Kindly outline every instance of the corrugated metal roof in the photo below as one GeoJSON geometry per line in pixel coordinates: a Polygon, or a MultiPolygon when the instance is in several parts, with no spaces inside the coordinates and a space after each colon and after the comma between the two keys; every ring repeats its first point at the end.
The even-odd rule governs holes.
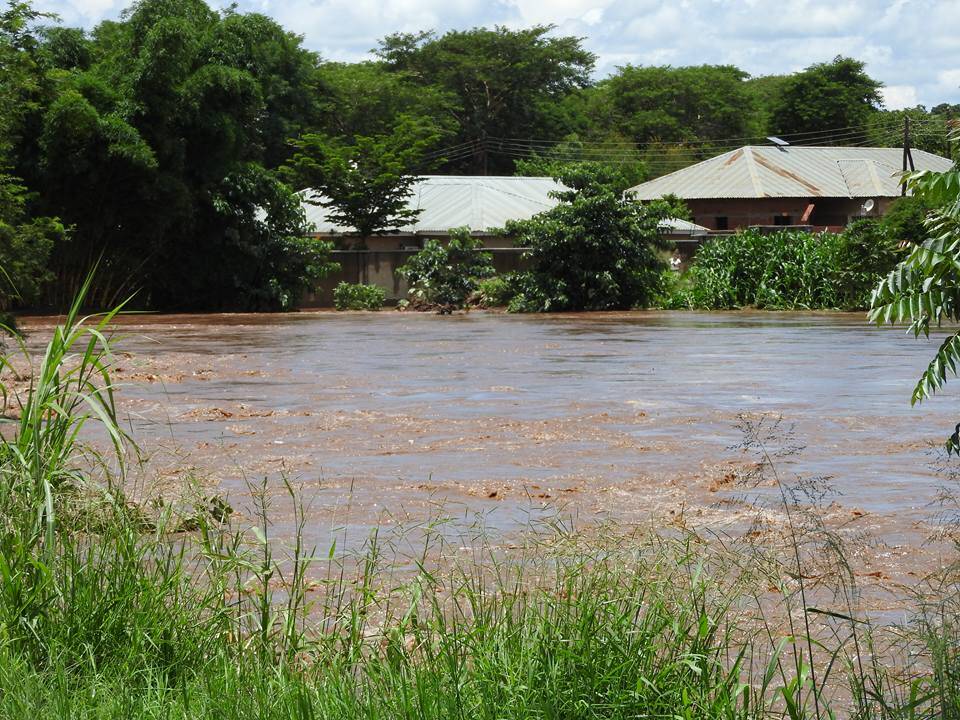
{"type": "MultiPolygon", "coordinates": [[[[775,197],[837,197],[848,198],[871,197],[895,197],[900,195],[899,181],[903,152],[901,148],[788,146],[782,150],[772,146],[745,146],[634,187],[630,190],[639,200],[649,200],[672,194],[684,199],[752,198],[775,197]]],[[[951,160],[920,150],[912,150],[916,170],[946,171],[953,166],[951,160]]]]}
{"type": "MultiPolygon", "coordinates": [[[[467,227],[478,233],[504,227],[507,221],[527,219],[556,205],[557,201],[548,194],[564,188],[551,178],[540,177],[442,176],[422,176],[412,188],[409,204],[410,209],[423,209],[414,223],[400,228],[401,232],[424,233],[445,233],[454,228],[467,227]]],[[[304,207],[308,221],[314,224],[318,233],[350,232],[354,229],[336,225],[327,218],[327,208],[305,202],[304,207]]],[[[304,197],[316,197],[311,191],[304,191],[304,197]]]]}
{"type": "MultiPolygon", "coordinates": [[[[554,206],[559,202],[548,193],[566,188],[549,177],[423,176],[412,188],[409,205],[411,209],[423,208],[415,223],[400,228],[400,233],[445,234],[454,228],[467,227],[476,232],[486,232],[504,227],[507,221],[527,219],[554,206]]],[[[354,231],[353,229],[337,225],[329,220],[327,208],[304,201],[303,206],[309,223],[314,224],[316,233],[335,234],[354,231]]],[[[671,233],[696,236],[707,234],[707,228],[685,220],[668,219],[660,226],[671,233]]],[[[307,190],[300,194],[306,198],[317,198],[316,192],[307,190]]]]}
{"type": "Polygon", "coordinates": [[[676,218],[670,218],[663,221],[659,224],[660,230],[665,230],[672,234],[696,236],[702,236],[709,233],[709,228],[689,221],[676,218]]]}

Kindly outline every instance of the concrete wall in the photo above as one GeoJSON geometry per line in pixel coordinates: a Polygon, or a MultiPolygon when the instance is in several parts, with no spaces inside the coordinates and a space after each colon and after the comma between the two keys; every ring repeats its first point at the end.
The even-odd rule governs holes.
{"type": "MultiPolygon", "coordinates": [[[[333,289],[341,282],[377,285],[384,288],[388,302],[395,302],[406,297],[408,286],[396,271],[418,250],[382,249],[336,250],[332,253],[332,259],[340,264],[340,270],[321,281],[316,290],[305,298],[302,307],[331,307],[333,303],[333,289]]],[[[486,251],[491,253],[497,274],[523,269],[522,249],[515,248],[491,247],[486,251]]],[[[390,238],[377,238],[381,246],[387,246],[390,238]]],[[[414,245],[411,237],[406,240],[406,246],[414,245]]]]}

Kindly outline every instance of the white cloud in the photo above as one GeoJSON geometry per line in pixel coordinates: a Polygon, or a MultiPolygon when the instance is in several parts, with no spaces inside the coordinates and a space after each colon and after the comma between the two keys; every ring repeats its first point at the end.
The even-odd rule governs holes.
{"type": "MultiPolygon", "coordinates": [[[[623,64],[734,64],[755,75],[791,72],[841,54],[865,60],[869,74],[888,85],[884,94],[890,108],[919,103],[960,102],[960,33],[956,32],[960,0],[728,0],[492,0],[239,0],[239,9],[266,12],[290,29],[305,36],[305,44],[331,59],[352,60],[366,57],[380,38],[392,32],[433,28],[439,30],[498,24],[519,27],[547,23],[557,25],[557,32],[585,37],[585,45],[599,56],[597,72],[600,76],[623,64]]],[[[67,23],[88,26],[118,15],[125,0],[38,0],[38,8],[59,12],[67,23]]],[[[229,0],[213,0],[223,7],[229,0]]]]}
{"type": "Polygon", "coordinates": [[[919,103],[916,87],[908,85],[891,85],[883,88],[882,94],[886,108],[893,110],[915,107],[919,103]]]}

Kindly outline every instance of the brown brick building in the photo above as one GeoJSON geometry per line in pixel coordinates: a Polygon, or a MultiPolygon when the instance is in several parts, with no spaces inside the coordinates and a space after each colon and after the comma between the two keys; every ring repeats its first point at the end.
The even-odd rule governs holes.
{"type": "MultiPolygon", "coordinates": [[[[685,200],[692,212],[694,222],[715,231],[732,230],[751,226],[804,225],[820,229],[840,229],[857,217],[882,215],[899,195],[903,152],[900,148],[777,146],[745,146],[634,187],[629,191],[642,201],[673,194],[685,200]]],[[[945,171],[953,165],[951,160],[923,151],[913,150],[912,155],[917,170],[945,171]]]]}

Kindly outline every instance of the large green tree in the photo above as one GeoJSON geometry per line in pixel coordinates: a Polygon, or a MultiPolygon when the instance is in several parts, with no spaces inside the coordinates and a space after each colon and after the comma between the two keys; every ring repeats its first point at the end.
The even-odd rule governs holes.
{"type": "Polygon", "coordinates": [[[553,26],[540,26],[518,30],[498,26],[492,29],[476,28],[466,31],[451,31],[439,36],[432,32],[391,35],[382,41],[377,53],[391,71],[406,73],[424,85],[437,88],[456,100],[449,110],[459,129],[454,144],[467,149],[450,164],[450,169],[480,173],[512,170],[511,147],[496,143],[493,138],[561,137],[568,130],[557,104],[569,93],[588,84],[596,57],[581,47],[581,40],[575,37],[550,35],[553,26]]]}
{"type": "MultiPolygon", "coordinates": [[[[814,64],[803,71],[790,76],[782,83],[771,111],[771,131],[779,134],[814,133],[844,129],[855,131],[866,131],[869,119],[883,106],[880,91],[882,84],[865,73],[865,63],[838,55],[831,62],[814,64]]],[[[842,136],[837,143],[843,144],[842,136]]]]}
{"type": "Polygon", "coordinates": [[[317,70],[322,93],[319,99],[320,119],[312,131],[319,131],[348,140],[358,136],[372,136],[390,134],[401,116],[414,116],[422,123],[433,125],[441,137],[451,138],[456,135],[457,127],[454,114],[458,99],[448,90],[435,85],[424,85],[412,73],[390,69],[385,62],[364,61],[356,63],[323,63],[317,70]]]}
{"type": "Polygon", "coordinates": [[[27,119],[39,109],[42,83],[42,69],[35,54],[40,41],[34,24],[44,17],[23,3],[13,3],[0,16],[0,68],[4,74],[0,86],[0,311],[5,311],[18,304],[34,302],[39,296],[43,285],[53,277],[48,268],[48,260],[54,244],[66,238],[65,227],[55,218],[34,215],[31,209],[32,194],[18,177],[12,174],[14,148],[27,129],[27,119]]]}
{"type": "Polygon", "coordinates": [[[438,133],[434,125],[409,116],[401,116],[395,128],[388,134],[355,137],[352,142],[324,134],[310,133],[295,142],[296,151],[285,171],[296,184],[312,192],[305,195],[306,201],[325,207],[331,222],[353,230],[361,247],[371,235],[396,230],[416,219],[421,210],[409,208],[408,202],[413,184],[418,180],[417,172],[424,167],[424,154],[438,140],[438,133]]]}
{"type": "Polygon", "coordinates": [[[627,65],[601,84],[602,90],[608,94],[613,112],[610,120],[623,128],[626,133],[640,143],[656,140],[672,142],[740,138],[756,133],[758,129],[752,124],[756,114],[755,98],[746,85],[747,74],[733,66],[639,67],[627,65]]]}
{"type": "Polygon", "coordinates": [[[71,30],[48,30],[34,53],[44,69],[33,126],[16,148],[17,161],[28,186],[41,189],[37,209],[60,217],[74,228],[72,240],[57,247],[53,269],[60,279],[50,300],[61,304],[73,295],[94,260],[103,259],[91,300],[106,305],[133,291],[140,291],[137,302],[159,308],[201,308],[276,309],[290,306],[317,269],[327,267],[324,245],[303,246],[290,240],[305,235],[305,224],[294,195],[271,171],[292,152],[288,142],[319,118],[316,57],[301,47],[300,40],[263,15],[213,11],[201,0],[139,0],[116,22],[102,23],[89,37],[71,30]]]}
{"type": "Polygon", "coordinates": [[[558,205],[527,220],[508,223],[507,231],[518,246],[528,248],[526,257],[530,269],[513,277],[515,295],[510,308],[523,311],[563,311],[628,309],[648,305],[661,287],[661,275],[666,266],[660,252],[670,246],[661,233],[661,222],[672,214],[671,204],[661,201],[641,205],[622,192],[625,179],[608,166],[585,163],[568,166],[557,179],[566,188],[555,193],[558,205]]]}

